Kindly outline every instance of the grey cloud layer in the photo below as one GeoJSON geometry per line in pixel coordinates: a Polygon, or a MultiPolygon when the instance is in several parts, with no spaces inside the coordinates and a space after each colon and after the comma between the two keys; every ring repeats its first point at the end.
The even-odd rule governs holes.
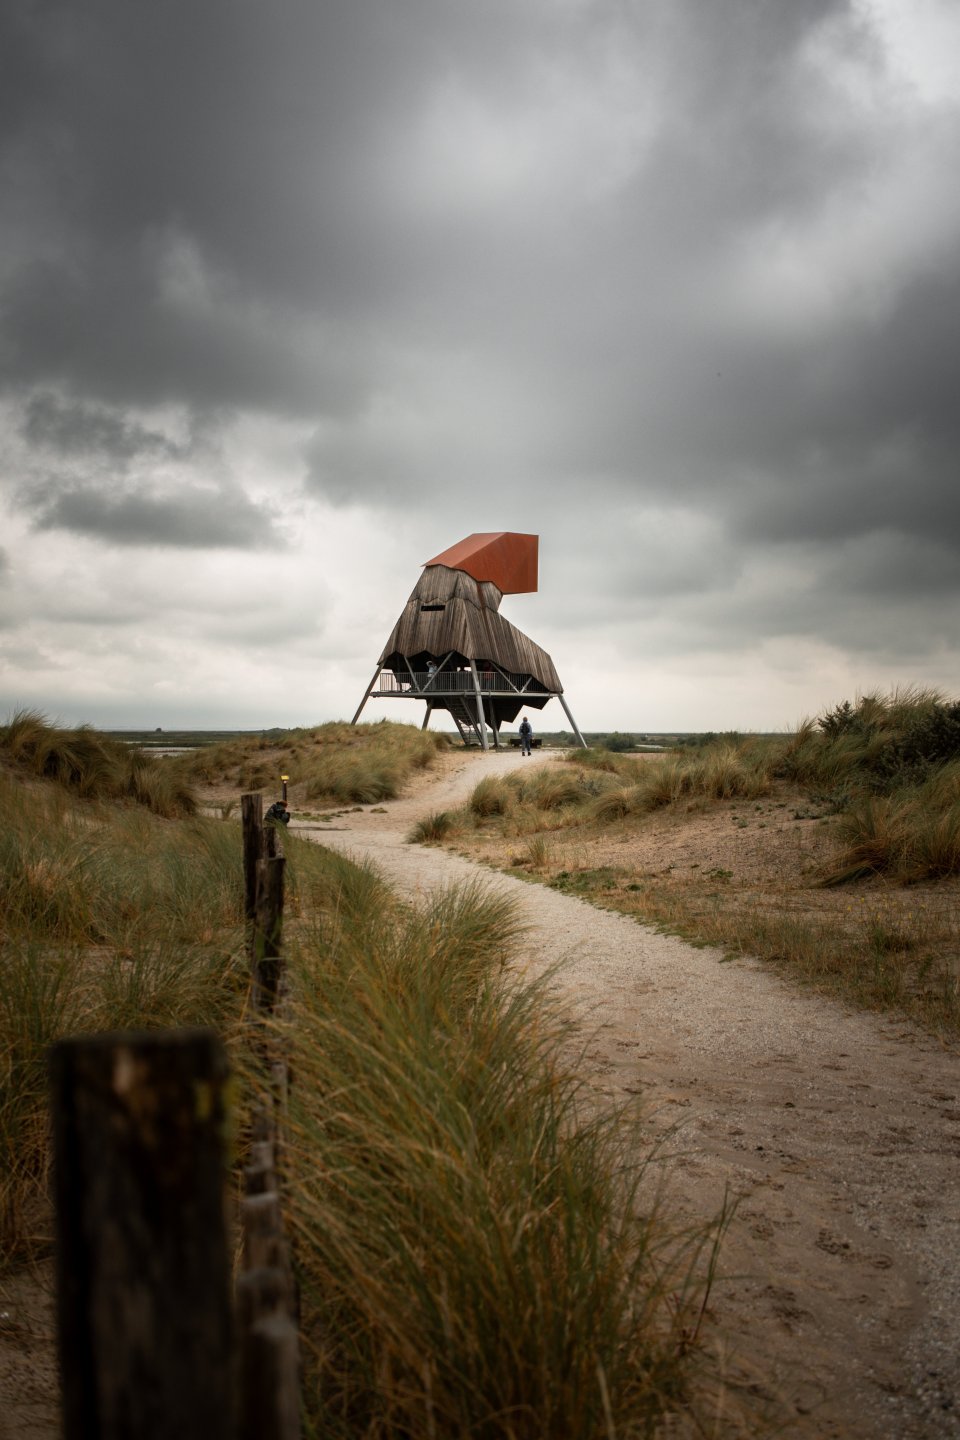
{"type": "Polygon", "coordinates": [[[197,431],[242,412],[287,418],[313,432],[301,451],[307,493],[337,504],[450,514],[452,542],[481,494],[492,525],[539,529],[534,501],[590,510],[595,549],[585,552],[577,523],[556,532],[593,603],[643,618],[655,594],[696,607],[728,587],[727,623],[746,642],[774,633],[845,637],[854,612],[868,645],[923,594],[939,607],[958,599],[960,421],[954,391],[960,360],[960,209],[953,192],[960,142],[960,107],[917,103],[895,72],[867,7],[840,0],[733,0],[718,6],[683,0],[528,0],[314,3],[207,0],[187,8],[98,1],[12,8],[0,44],[0,178],[8,214],[0,266],[0,385],[24,400],[23,437],[37,458],[61,457],[29,495],[33,523],[125,544],[249,547],[284,543],[273,513],[227,482],[200,483],[196,447],[153,426],[150,409],[180,405],[197,431]],[[800,613],[776,602],[776,564],[791,565],[800,544],[809,578],[800,613]],[[623,518],[657,512],[656,547],[644,530],[624,540],[623,518]],[[761,568],[766,600],[736,586],[761,568]]]}
{"type": "Polygon", "coordinates": [[[34,525],[37,530],[65,529],[81,535],[96,537],[121,546],[156,545],[190,549],[214,549],[231,548],[261,550],[283,548],[284,541],[275,528],[274,519],[265,509],[250,502],[243,494],[221,490],[196,490],[182,495],[162,496],[118,492],[92,487],[70,486],[61,489],[47,484],[25,496],[25,505],[35,513],[34,525]]]}

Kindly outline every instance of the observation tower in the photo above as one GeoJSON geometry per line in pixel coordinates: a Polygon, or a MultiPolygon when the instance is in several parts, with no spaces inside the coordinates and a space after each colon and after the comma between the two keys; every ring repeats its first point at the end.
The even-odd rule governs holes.
{"type": "Polygon", "coordinates": [[[355,724],[369,698],[424,701],[426,710],[422,728],[426,730],[435,709],[449,712],[465,744],[500,748],[500,728],[524,709],[542,709],[551,698],[559,699],[579,744],[587,748],[564,696],[562,686],[550,656],[498,613],[503,595],[535,592],[538,587],[538,536],[511,532],[475,533],[428,561],[378,660],[376,671],[351,723],[355,724]]]}

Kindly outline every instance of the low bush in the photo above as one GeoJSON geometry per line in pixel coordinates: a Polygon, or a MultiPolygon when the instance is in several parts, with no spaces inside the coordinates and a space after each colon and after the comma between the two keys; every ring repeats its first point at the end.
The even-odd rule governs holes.
{"type": "Polygon", "coordinates": [[[936,691],[903,689],[884,696],[873,694],[859,697],[855,704],[847,700],[827,711],[816,722],[805,722],[779,759],[778,773],[801,782],[827,785],[855,775],[858,786],[886,795],[897,789],[923,784],[943,765],[960,758],[960,702],[949,702],[936,691]]]}

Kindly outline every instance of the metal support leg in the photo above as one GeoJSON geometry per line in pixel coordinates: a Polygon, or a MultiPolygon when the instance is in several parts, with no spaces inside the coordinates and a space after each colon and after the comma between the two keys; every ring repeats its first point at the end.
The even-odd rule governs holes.
{"type": "Polygon", "coordinates": [[[486,724],[484,713],[482,696],[477,668],[474,660],[471,656],[470,663],[473,678],[475,691],[479,730],[482,749],[486,752],[489,748],[486,724]]]}
{"type": "Polygon", "coordinates": [[[424,731],[428,728],[431,717],[433,706],[431,702],[427,702],[426,711],[421,730],[424,731]]]}
{"type": "Polygon", "coordinates": [[[558,697],[580,745],[584,748],[588,748],[562,693],[558,697]]]}
{"type": "Polygon", "coordinates": [[[383,665],[378,665],[377,669],[351,722],[351,725],[355,725],[370,695],[383,668],[383,665]]]}

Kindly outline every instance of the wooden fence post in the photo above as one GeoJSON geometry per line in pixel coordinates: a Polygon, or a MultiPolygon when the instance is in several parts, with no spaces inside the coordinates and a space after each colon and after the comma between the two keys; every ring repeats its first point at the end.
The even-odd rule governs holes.
{"type": "Polygon", "coordinates": [[[237,1282],[240,1376],[240,1411],[239,1440],[299,1440],[299,1352],[297,1291],[290,1263],[289,1245],[283,1232],[280,1196],[277,1191],[272,1145],[262,1142],[252,1147],[251,1162],[246,1171],[246,1197],[241,1203],[244,1269],[237,1282]]]}
{"type": "Polygon", "coordinates": [[[235,1420],[229,1252],[225,1220],[227,1062],[220,1042],[211,1031],[179,1031],[75,1037],[59,1042],[51,1052],[57,1251],[57,1297],[65,1440],[233,1440],[235,1420]]]}
{"type": "Polygon", "coordinates": [[[254,1009],[258,1014],[271,1013],[275,1007],[282,973],[282,934],[285,860],[282,854],[275,825],[264,825],[262,819],[262,796],[250,793],[242,795],[243,849],[245,888],[245,914],[248,922],[250,959],[253,985],[252,996],[254,1009]]]}
{"type": "Polygon", "coordinates": [[[263,823],[261,795],[242,796],[245,896],[252,984],[251,998],[253,1045],[265,1067],[269,1087],[252,1118],[250,1162],[245,1169],[246,1196],[241,1203],[243,1238],[243,1270],[236,1283],[239,1351],[239,1440],[300,1440],[298,1298],[283,1221],[276,1165],[286,1107],[288,1063],[267,1022],[277,1007],[283,976],[282,953],[285,861],[277,826],[263,823]]]}
{"type": "Polygon", "coordinates": [[[258,883],[253,958],[253,1003],[258,1011],[272,1013],[276,1004],[282,970],[282,937],[285,859],[279,855],[258,861],[257,872],[258,883]]]}
{"type": "Polygon", "coordinates": [[[245,916],[248,924],[253,925],[256,920],[257,880],[257,865],[263,854],[263,842],[264,830],[262,818],[262,796],[258,793],[244,793],[241,799],[243,846],[245,916]]]}

